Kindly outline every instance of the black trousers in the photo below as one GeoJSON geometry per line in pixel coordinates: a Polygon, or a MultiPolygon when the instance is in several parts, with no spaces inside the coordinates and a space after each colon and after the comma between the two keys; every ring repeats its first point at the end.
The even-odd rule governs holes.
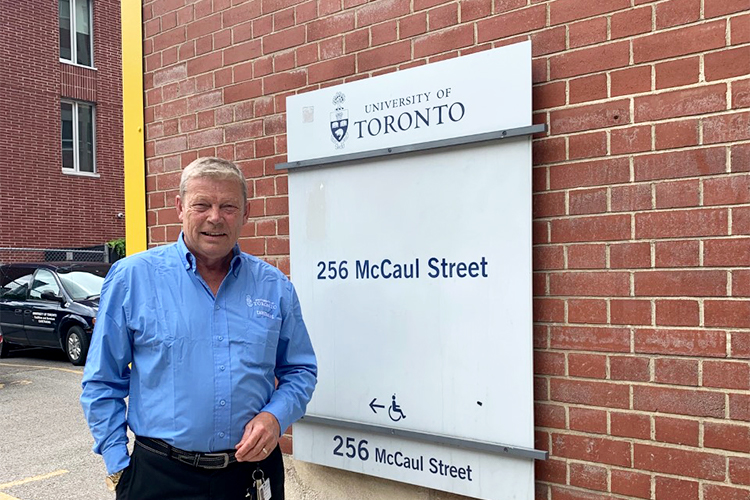
{"type": "Polygon", "coordinates": [[[116,490],[116,500],[257,500],[252,477],[257,468],[261,469],[265,478],[269,478],[273,500],[284,500],[284,468],[281,450],[278,446],[262,462],[236,462],[222,469],[205,469],[191,466],[167,457],[161,456],[136,445],[133,450],[130,465],[125,469],[116,490]],[[252,496],[247,496],[248,491],[252,491],[252,496]]]}

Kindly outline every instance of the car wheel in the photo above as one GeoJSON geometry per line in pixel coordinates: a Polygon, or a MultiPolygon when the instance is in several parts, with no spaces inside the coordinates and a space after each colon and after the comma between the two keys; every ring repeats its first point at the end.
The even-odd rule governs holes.
{"type": "Polygon", "coordinates": [[[67,333],[64,346],[65,346],[65,351],[71,363],[76,366],[80,366],[85,364],[86,357],[89,345],[88,344],[88,340],[82,328],[78,326],[72,326],[67,333]]]}
{"type": "Polygon", "coordinates": [[[7,357],[10,350],[9,344],[5,341],[4,340],[2,336],[0,336],[0,358],[5,358],[7,357]]]}

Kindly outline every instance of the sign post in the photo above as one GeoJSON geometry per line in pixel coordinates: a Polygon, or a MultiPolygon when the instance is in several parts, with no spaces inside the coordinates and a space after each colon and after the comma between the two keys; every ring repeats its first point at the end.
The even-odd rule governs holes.
{"type": "Polygon", "coordinates": [[[319,361],[319,383],[305,418],[295,425],[294,450],[297,459],[479,498],[532,500],[534,488],[533,459],[546,459],[546,453],[533,449],[531,237],[531,134],[545,129],[531,124],[531,48],[527,42],[287,98],[288,163],[276,167],[289,169],[291,270],[319,361]]]}

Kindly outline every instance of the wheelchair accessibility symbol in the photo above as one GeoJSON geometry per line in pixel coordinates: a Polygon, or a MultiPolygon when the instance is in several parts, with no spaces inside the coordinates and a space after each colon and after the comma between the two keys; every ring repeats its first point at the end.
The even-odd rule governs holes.
{"type": "Polygon", "coordinates": [[[402,419],[407,418],[396,401],[396,397],[395,393],[392,397],[392,402],[390,406],[388,412],[389,416],[392,421],[396,422],[402,419]]]}

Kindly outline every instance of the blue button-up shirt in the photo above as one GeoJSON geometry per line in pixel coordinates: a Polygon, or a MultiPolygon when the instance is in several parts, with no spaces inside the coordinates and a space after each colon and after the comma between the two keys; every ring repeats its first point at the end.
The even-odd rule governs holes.
{"type": "Polygon", "coordinates": [[[188,451],[209,452],[232,449],[241,439],[246,424],[262,410],[277,417],[282,432],[303,415],[316,383],[317,365],[295,290],[287,278],[276,268],[235,248],[229,271],[215,296],[196,270],[195,258],[186,247],[181,234],[177,243],[155,248],[117,262],[111,269],[103,285],[99,311],[84,372],[81,402],[95,441],[94,451],[103,455],[108,473],[114,473],[128,466],[126,424],[137,435],[162,439],[174,446],[188,451]]]}

